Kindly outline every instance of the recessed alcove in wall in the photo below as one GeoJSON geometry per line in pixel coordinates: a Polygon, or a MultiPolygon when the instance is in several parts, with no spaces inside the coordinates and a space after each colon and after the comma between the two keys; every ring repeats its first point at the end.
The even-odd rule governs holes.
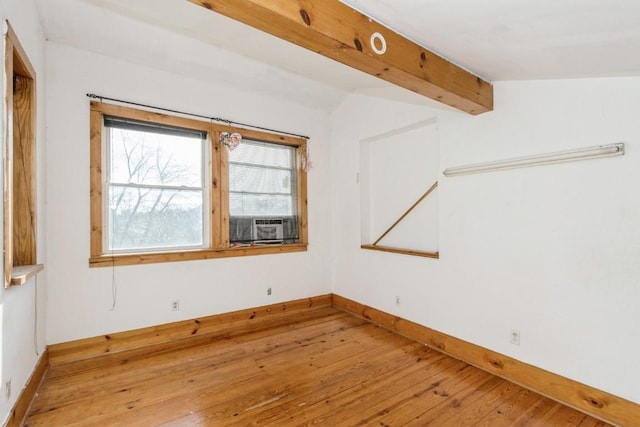
{"type": "Polygon", "coordinates": [[[371,249],[437,258],[438,254],[438,208],[437,185],[439,162],[437,119],[432,118],[399,128],[362,140],[360,144],[360,171],[359,175],[361,204],[361,244],[363,249],[371,249]]]}

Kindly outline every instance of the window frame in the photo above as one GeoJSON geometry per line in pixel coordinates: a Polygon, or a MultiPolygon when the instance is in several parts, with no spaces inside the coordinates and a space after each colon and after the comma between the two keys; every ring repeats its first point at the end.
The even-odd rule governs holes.
{"type": "MultiPolygon", "coordinates": [[[[230,193],[243,194],[247,194],[273,196],[291,196],[292,206],[292,212],[285,214],[270,214],[264,215],[258,214],[252,215],[233,213],[230,207],[230,216],[266,216],[270,217],[279,216],[297,216],[297,204],[295,204],[297,197],[297,176],[293,176],[296,170],[295,157],[295,152],[290,151],[291,167],[274,166],[256,163],[236,161],[229,160],[229,164],[230,172],[233,168],[233,165],[248,168],[254,168],[263,170],[280,171],[285,171],[291,174],[291,190],[287,193],[278,193],[239,191],[233,191],[230,189],[230,193]]],[[[244,145],[264,146],[264,144],[270,144],[263,141],[258,141],[245,138],[243,140],[244,145]]],[[[231,176],[232,172],[228,175],[231,176]]]]}
{"type": "MultiPolygon", "coordinates": [[[[111,179],[111,167],[112,163],[109,153],[113,146],[112,131],[118,126],[108,126],[103,124],[103,157],[104,161],[102,170],[105,178],[103,184],[106,190],[103,194],[103,215],[108,215],[110,210],[109,201],[110,187],[148,188],[161,189],[174,189],[180,191],[202,191],[203,197],[202,215],[203,219],[202,228],[202,243],[198,245],[184,246],[162,246],[146,248],[143,252],[172,252],[186,250],[200,250],[210,248],[209,240],[211,235],[209,221],[204,221],[210,209],[211,184],[210,173],[210,148],[208,132],[201,131],[205,137],[201,138],[200,156],[201,180],[199,187],[174,186],[159,184],[155,185],[115,182],[111,179]]],[[[136,251],[125,249],[115,249],[111,247],[109,239],[111,232],[109,221],[105,221],[102,225],[107,232],[103,232],[103,249],[110,254],[129,254],[136,251]]],[[[151,121],[152,126],[157,124],[151,121]]]]}
{"type": "Polygon", "coordinates": [[[308,244],[307,207],[307,176],[302,167],[301,155],[306,153],[307,139],[208,122],[96,101],[91,101],[90,106],[90,250],[89,267],[104,267],[234,257],[307,251],[308,244]],[[209,221],[204,225],[209,231],[209,247],[202,249],[174,250],[164,250],[156,252],[143,251],[134,253],[110,253],[104,245],[103,219],[105,214],[103,190],[106,191],[103,170],[104,164],[103,160],[105,143],[104,116],[108,116],[204,131],[208,136],[206,142],[209,146],[208,170],[209,188],[209,221]],[[296,166],[298,185],[298,218],[299,242],[274,245],[230,247],[229,240],[229,165],[227,148],[222,145],[219,138],[221,132],[239,132],[247,139],[297,147],[296,166]]]}
{"type": "Polygon", "coordinates": [[[4,288],[21,285],[42,270],[45,266],[37,263],[37,200],[36,117],[37,103],[36,72],[9,21],[4,20],[3,25],[3,36],[5,55],[3,82],[4,92],[4,145],[3,232],[4,288]]]}

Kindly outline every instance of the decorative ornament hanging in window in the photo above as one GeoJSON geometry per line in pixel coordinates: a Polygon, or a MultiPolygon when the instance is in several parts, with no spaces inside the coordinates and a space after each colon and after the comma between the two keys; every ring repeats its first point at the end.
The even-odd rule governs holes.
{"type": "Polygon", "coordinates": [[[309,171],[313,166],[312,162],[310,158],[310,154],[307,147],[307,150],[303,151],[300,152],[301,167],[302,169],[305,173],[309,171]]]}
{"type": "Polygon", "coordinates": [[[231,151],[232,151],[241,143],[242,139],[242,135],[236,132],[232,133],[226,132],[220,132],[220,142],[224,145],[231,151]]]}

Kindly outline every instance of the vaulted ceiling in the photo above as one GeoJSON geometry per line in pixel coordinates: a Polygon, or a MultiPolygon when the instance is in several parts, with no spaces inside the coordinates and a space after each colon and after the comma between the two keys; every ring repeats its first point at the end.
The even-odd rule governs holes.
{"type": "MultiPolygon", "coordinates": [[[[185,0],[37,0],[46,34],[49,40],[196,78],[240,85],[248,90],[257,90],[279,96],[289,96],[293,101],[323,108],[331,108],[348,91],[383,93],[387,96],[415,98],[385,82],[197,6],[185,0]],[[189,49],[184,48],[186,40],[190,40],[189,49]]],[[[489,81],[535,79],[624,76],[640,76],[640,0],[483,0],[341,0],[399,33],[489,81]]]]}
{"type": "Polygon", "coordinates": [[[640,76],[640,11],[640,1],[634,0],[385,0],[342,0],[347,4],[375,18],[380,22],[470,70],[491,81],[622,76],[640,76]]]}

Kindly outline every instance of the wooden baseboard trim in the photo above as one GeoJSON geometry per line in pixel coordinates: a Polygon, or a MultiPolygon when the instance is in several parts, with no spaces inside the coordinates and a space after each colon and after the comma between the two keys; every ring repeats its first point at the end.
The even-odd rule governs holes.
{"type": "Polygon", "coordinates": [[[51,345],[41,359],[31,379],[16,404],[6,425],[10,427],[19,426],[48,367],[54,368],[72,362],[93,359],[109,355],[127,357],[137,353],[141,355],[156,351],[167,351],[202,341],[222,337],[228,329],[241,327],[252,328],[284,316],[332,306],[362,318],[484,370],[609,423],[621,426],[640,425],[640,405],[608,393],[448,335],[335,294],[319,296],[242,310],[162,325],[51,345]]]}
{"type": "Polygon", "coordinates": [[[338,308],[449,355],[512,382],[611,424],[622,426],[640,426],[640,405],[550,372],[476,345],[464,341],[415,323],[334,294],[333,305],[338,308]]]}
{"type": "Polygon", "coordinates": [[[12,410],[8,419],[5,424],[5,427],[17,427],[22,426],[30,406],[45,375],[49,367],[49,354],[48,349],[45,349],[37,363],[33,372],[19,396],[12,410]]]}
{"type": "Polygon", "coordinates": [[[223,336],[226,330],[232,327],[251,327],[271,319],[320,308],[332,306],[332,294],[325,295],[247,309],[150,327],[78,340],[49,346],[49,363],[53,369],[62,364],[95,358],[107,355],[117,355],[125,352],[130,355],[136,352],[142,354],[154,351],[167,351],[189,345],[218,336],[223,336]]]}

